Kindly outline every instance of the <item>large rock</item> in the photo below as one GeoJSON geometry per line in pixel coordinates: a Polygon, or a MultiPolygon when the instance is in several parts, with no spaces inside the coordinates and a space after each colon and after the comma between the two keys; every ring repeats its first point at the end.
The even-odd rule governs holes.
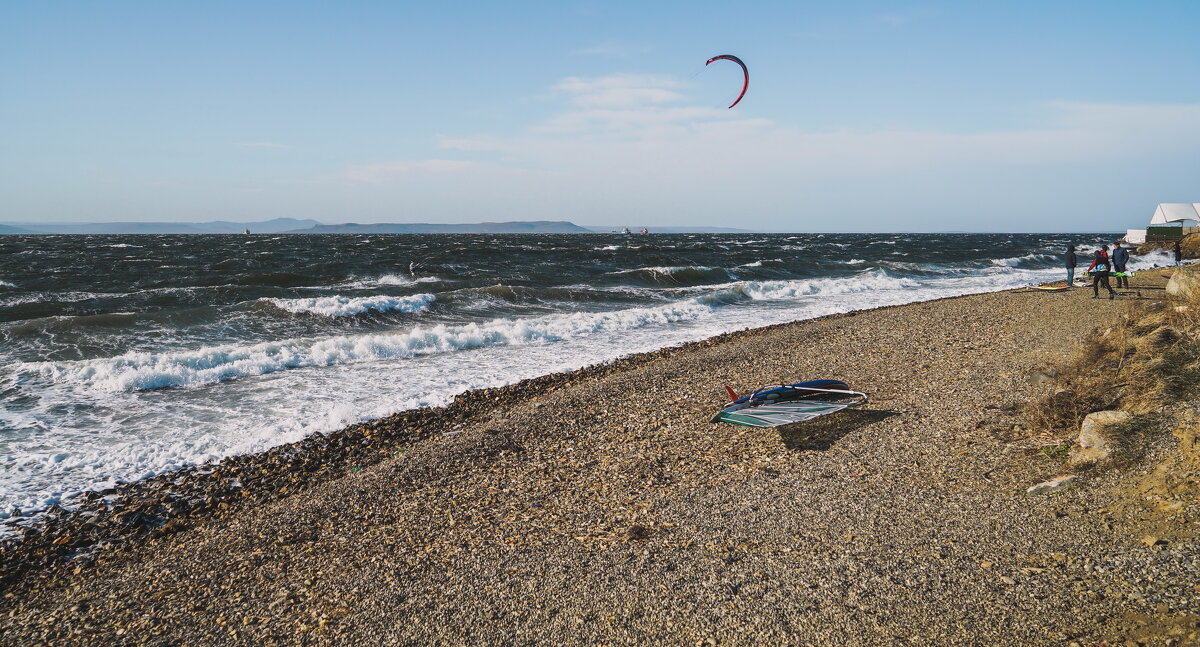
{"type": "MultiPolygon", "coordinates": [[[[1186,235],[1180,240],[1181,250],[1183,258],[1188,259],[1200,258],[1200,233],[1192,233],[1186,235]]],[[[1146,243],[1136,248],[1136,254],[1141,255],[1151,253],[1158,250],[1164,250],[1169,252],[1173,252],[1174,246],[1173,242],[1167,241],[1155,241],[1146,243]]]]}
{"type": "Polygon", "coordinates": [[[1171,295],[1187,299],[1195,299],[1200,298],[1200,274],[1192,268],[1188,267],[1186,268],[1175,268],[1170,279],[1167,283],[1166,292],[1171,295]]]}
{"type": "Polygon", "coordinates": [[[1102,462],[1108,459],[1116,449],[1116,440],[1110,432],[1112,427],[1128,420],[1132,416],[1129,412],[1117,410],[1095,412],[1088,415],[1082,423],[1077,447],[1073,448],[1068,462],[1073,465],[1102,462]]]}

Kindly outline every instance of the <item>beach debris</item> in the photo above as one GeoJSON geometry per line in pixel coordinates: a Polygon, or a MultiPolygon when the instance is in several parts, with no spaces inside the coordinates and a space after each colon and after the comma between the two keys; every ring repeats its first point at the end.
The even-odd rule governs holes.
{"type": "Polygon", "coordinates": [[[1029,495],[1043,494],[1057,491],[1062,489],[1077,479],[1077,475],[1064,475],[1039,483],[1028,488],[1025,492],[1029,495]]]}
{"type": "Polygon", "coordinates": [[[1102,462],[1108,459],[1116,449],[1114,437],[1107,431],[1112,427],[1128,420],[1132,416],[1128,412],[1117,410],[1111,410],[1091,413],[1083,421],[1078,439],[1078,447],[1073,448],[1068,462],[1072,465],[1077,465],[1102,462]]]}
{"type": "Polygon", "coordinates": [[[647,539],[651,536],[652,532],[650,529],[642,525],[634,524],[628,528],[625,534],[626,541],[643,541],[647,539]]]}

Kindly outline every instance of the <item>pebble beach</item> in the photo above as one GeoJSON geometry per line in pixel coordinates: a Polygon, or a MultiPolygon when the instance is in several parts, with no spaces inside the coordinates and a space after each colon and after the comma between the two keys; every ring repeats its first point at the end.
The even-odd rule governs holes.
{"type": "Polygon", "coordinates": [[[1142,295],[1093,301],[1090,288],[1057,293],[1026,289],[955,297],[753,329],[461,396],[448,407],[407,412],[251,455],[155,477],[45,515],[4,546],[0,643],[13,645],[718,644],[892,645],[897,644],[1079,645],[1126,639],[1140,618],[1179,618],[1183,627],[1200,607],[1200,555],[1193,541],[1145,544],[1136,519],[1112,512],[1110,491],[1140,467],[1085,475],[1063,493],[1030,497],[1027,487],[1066,472],[1061,461],[1043,451],[1048,441],[1023,428],[1022,408],[1036,393],[1030,376],[1071,354],[1083,339],[1119,316],[1124,301],[1159,295],[1164,279],[1141,271],[1142,295]],[[765,384],[836,378],[872,395],[868,405],[808,423],[764,430],[708,422],[724,401],[723,384],[743,393],[765,384]]]}

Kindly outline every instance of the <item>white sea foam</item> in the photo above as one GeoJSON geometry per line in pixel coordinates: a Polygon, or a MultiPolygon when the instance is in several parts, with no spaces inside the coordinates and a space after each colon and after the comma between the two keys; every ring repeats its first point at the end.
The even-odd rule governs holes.
{"type": "Polygon", "coordinates": [[[415,282],[414,277],[394,274],[385,274],[377,279],[375,282],[380,285],[396,285],[401,286],[413,284],[415,282]]]}
{"type": "Polygon", "coordinates": [[[636,273],[646,273],[654,275],[671,275],[686,271],[710,271],[716,269],[708,266],[653,266],[619,270],[607,273],[611,275],[618,275],[636,273]]]}
{"type": "Polygon", "coordinates": [[[872,291],[918,288],[922,285],[916,280],[908,278],[890,276],[880,271],[873,271],[851,278],[829,278],[801,280],[748,282],[743,290],[751,298],[757,300],[785,300],[814,295],[841,295],[872,291]]]}
{"type": "Polygon", "coordinates": [[[176,387],[194,387],[292,369],[398,359],[478,348],[553,342],[601,333],[610,333],[695,319],[711,309],[696,299],[657,307],[645,307],[605,312],[556,314],[528,319],[496,319],[489,322],[452,326],[417,327],[405,332],[277,341],[248,345],[220,345],[188,351],[154,353],[134,352],[110,358],[74,361],[22,363],[15,366],[19,375],[98,392],[127,392],[176,387]]]}
{"type": "Polygon", "coordinates": [[[1058,257],[1049,254],[1041,253],[1031,253],[1022,256],[998,259],[991,259],[993,265],[1005,267],[1018,267],[1024,264],[1043,262],[1057,261],[1058,257]]]}
{"type": "Polygon", "coordinates": [[[5,280],[0,279],[0,287],[15,287],[17,286],[13,283],[5,280]]]}
{"type": "Polygon", "coordinates": [[[780,264],[784,263],[783,259],[776,258],[774,259],[764,259],[740,265],[737,267],[747,267],[745,268],[761,267],[765,264],[780,264]]]}
{"type": "Polygon", "coordinates": [[[419,294],[408,296],[391,296],[383,295],[364,297],[352,297],[340,296],[286,299],[274,298],[266,298],[261,300],[289,312],[303,314],[314,314],[332,317],[342,317],[362,314],[373,311],[378,312],[419,312],[426,309],[436,298],[431,294],[419,294]]]}

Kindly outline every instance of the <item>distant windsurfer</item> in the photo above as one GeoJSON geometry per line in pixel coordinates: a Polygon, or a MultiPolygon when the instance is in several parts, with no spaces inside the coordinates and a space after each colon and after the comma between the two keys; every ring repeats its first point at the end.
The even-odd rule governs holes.
{"type": "Polygon", "coordinates": [[[408,268],[409,272],[410,272],[410,276],[415,276],[417,269],[421,266],[415,261],[410,261],[408,268]]]}
{"type": "Polygon", "coordinates": [[[1093,298],[1099,298],[1098,291],[1101,285],[1108,290],[1110,300],[1115,298],[1115,293],[1109,282],[1110,262],[1107,252],[1107,245],[1102,245],[1095,251],[1093,261],[1089,266],[1088,271],[1093,280],[1093,298]]]}
{"type": "Polygon", "coordinates": [[[1074,246],[1069,244],[1066,248],[1065,261],[1065,266],[1067,273],[1067,286],[1069,287],[1073,286],[1074,273],[1077,266],[1077,259],[1074,246]]]}
{"type": "Polygon", "coordinates": [[[1129,251],[1121,246],[1120,241],[1114,242],[1111,258],[1113,269],[1117,273],[1116,280],[1116,288],[1129,288],[1128,276],[1124,276],[1129,258],[1129,251]]]}

